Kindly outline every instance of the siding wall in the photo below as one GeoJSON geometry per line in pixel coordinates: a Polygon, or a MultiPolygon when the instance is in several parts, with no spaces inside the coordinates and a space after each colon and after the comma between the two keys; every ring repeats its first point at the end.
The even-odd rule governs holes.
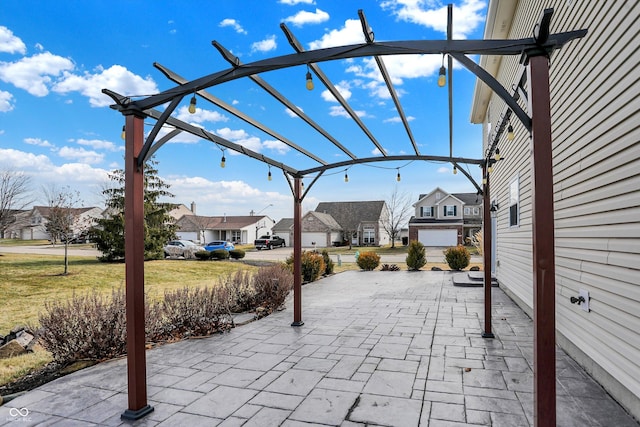
{"type": "MultiPolygon", "coordinates": [[[[636,418],[640,418],[640,97],[640,1],[547,1],[518,1],[508,38],[530,37],[534,25],[544,7],[554,7],[551,30],[557,32],[588,28],[587,38],[572,42],[551,58],[551,94],[556,245],[556,284],[558,341],[606,387],[636,418]],[[589,291],[591,311],[585,312],[568,301],[582,289],[589,291]]],[[[522,125],[512,116],[516,137],[511,143],[503,136],[499,145],[501,154],[507,158],[497,164],[491,178],[492,198],[499,201],[497,241],[497,276],[501,284],[530,309],[532,305],[531,142],[522,125]],[[520,227],[509,227],[509,184],[516,175],[520,181],[520,227]]],[[[519,69],[518,58],[503,58],[497,79],[507,88],[511,88],[519,69]]],[[[485,121],[485,140],[490,123],[496,125],[505,104],[493,94],[485,121]]]]}

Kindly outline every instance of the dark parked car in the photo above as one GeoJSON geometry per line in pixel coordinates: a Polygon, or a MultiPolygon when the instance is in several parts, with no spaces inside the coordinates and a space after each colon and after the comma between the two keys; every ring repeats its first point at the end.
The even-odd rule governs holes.
{"type": "Polygon", "coordinates": [[[221,249],[223,249],[229,251],[234,249],[235,248],[233,244],[227,241],[219,240],[218,240],[207,243],[204,247],[205,250],[210,251],[221,249]]]}

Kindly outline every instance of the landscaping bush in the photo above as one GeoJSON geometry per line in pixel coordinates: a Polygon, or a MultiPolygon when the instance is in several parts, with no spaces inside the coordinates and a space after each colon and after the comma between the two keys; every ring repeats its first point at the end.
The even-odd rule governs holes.
{"type": "Polygon", "coordinates": [[[225,260],[229,259],[230,255],[228,250],[223,249],[217,249],[212,251],[211,252],[211,259],[218,260],[225,260]]]}
{"type": "MultiPolygon", "coordinates": [[[[314,251],[303,251],[301,255],[301,271],[303,283],[312,282],[318,279],[324,272],[326,268],[322,255],[314,251]]],[[[288,267],[293,273],[293,254],[285,261],[288,267]]]]}
{"type": "Polygon", "coordinates": [[[406,263],[409,270],[414,271],[420,270],[427,262],[426,255],[426,251],[424,246],[420,241],[414,240],[409,243],[408,254],[407,252],[406,263]]]}
{"type": "Polygon", "coordinates": [[[125,296],[123,289],[112,291],[111,299],[95,292],[82,296],[75,295],[69,300],[65,302],[59,302],[45,303],[45,314],[41,314],[39,318],[41,327],[39,334],[39,341],[45,349],[49,351],[57,362],[65,362],[83,359],[90,359],[101,360],[115,357],[126,353],[126,329],[125,296]]]}
{"type": "Polygon", "coordinates": [[[211,254],[210,252],[205,250],[203,250],[195,252],[195,257],[199,260],[208,260],[211,258],[211,254]]]}
{"type": "Polygon", "coordinates": [[[324,275],[328,275],[333,274],[334,270],[334,263],[331,259],[327,250],[325,249],[321,252],[325,265],[324,275]]]}
{"type": "Polygon", "coordinates": [[[235,260],[244,258],[246,254],[246,253],[244,250],[240,249],[234,249],[229,251],[229,255],[231,259],[235,259],[235,260]]]}
{"type": "Polygon", "coordinates": [[[380,256],[376,253],[372,251],[361,252],[357,260],[357,264],[362,270],[369,271],[373,270],[379,266],[380,260],[380,256]]]}
{"type": "Polygon", "coordinates": [[[450,247],[444,251],[445,258],[447,263],[452,270],[461,270],[465,268],[469,265],[471,256],[468,249],[461,245],[456,246],[458,247],[450,247]]]}
{"type": "Polygon", "coordinates": [[[254,306],[260,306],[267,309],[267,313],[277,309],[283,305],[287,296],[293,287],[294,278],[293,275],[285,265],[281,264],[277,264],[271,266],[261,267],[253,277],[254,297],[254,306]]]}
{"type": "Polygon", "coordinates": [[[387,264],[383,264],[381,267],[381,271],[398,271],[401,269],[395,264],[390,264],[392,265],[387,264]]]}
{"type": "Polygon", "coordinates": [[[218,282],[218,286],[226,289],[229,308],[232,312],[240,312],[247,311],[254,308],[255,294],[255,289],[252,280],[252,274],[247,271],[239,270],[234,273],[221,277],[218,282]]]}

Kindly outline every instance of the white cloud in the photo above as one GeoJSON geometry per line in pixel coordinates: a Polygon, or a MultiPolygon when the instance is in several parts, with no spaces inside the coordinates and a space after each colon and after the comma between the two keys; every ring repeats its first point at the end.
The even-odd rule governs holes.
{"type": "Polygon", "coordinates": [[[311,50],[346,45],[363,43],[365,41],[360,20],[352,20],[350,19],[345,21],[344,27],[340,29],[335,29],[323,35],[321,39],[310,42],[309,46],[311,50]]]}
{"type": "Polygon", "coordinates": [[[19,37],[14,36],[13,32],[6,27],[0,25],[0,52],[26,54],[26,46],[19,37]]]}
{"type": "MultiPolygon", "coordinates": [[[[443,6],[428,8],[435,3],[422,0],[392,0],[381,3],[383,9],[390,10],[399,20],[420,25],[446,34],[447,30],[447,7],[443,6]]],[[[453,24],[452,26],[454,39],[464,39],[485,21],[482,12],[485,7],[485,2],[481,0],[465,0],[459,6],[454,4],[453,11],[453,24]]]]}
{"type": "Polygon", "coordinates": [[[290,16],[284,19],[285,22],[289,22],[298,27],[302,26],[306,24],[316,24],[324,22],[329,20],[329,14],[317,8],[316,8],[315,12],[301,11],[292,16],[290,16]]]}
{"type": "Polygon", "coordinates": [[[247,34],[247,31],[241,26],[239,22],[234,19],[229,18],[225,18],[227,19],[224,19],[219,23],[219,27],[230,27],[234,29],[237,33],[243,34],[247,34]]]}
{"type": "Polygon", "coordinates": [[[88,72],[83,75],[77,75],[70,73],[64,73],[64,78],[59,82],[51,89],[59,93],[66,93],[76,91],[89,98],[90,106],[97,107],[107,106],[113,103],[113,100],[101,92],[104,87],[123,95],[135,95],[157,93],[158,91],[156,84],[150,76],[143,78],[131,72],[123,66],[117,65],[113,65],[107,69],[99,67],[94,75],[88,72]]]}
{"type": "Polygon", "coordinates": [[[88,164],[96,164],[102,162],[105,156],[94,151],[86,150],[83,148],[76,148],[65,146],[58,151],[58,155],[63,158],[68,159],[77,160],[83,163],[88,164]]]}
{"type": "Polygon", "coordinates": [[[298,4],[315,4],[314,0],[279,0],[279,3],[292,6],[298,4]]]}
{"type": "MultiPolygon", "coordinates": [[[[274,140],[269,140],[261,141],[258,137],[250,135],[244,129],[236,129],[234,130],[227,127],[218,129],[214,132],[219,136],[237,144],[241,145],[255,152],[260,152],[266,149],[275,151],[281,154],[289,151],[289,147],[280,141],[274,140]]],[[[234,151],[229,150],[228,152],[233,155],[239,154],[234,151]]]]}
{"type": "Polygon", "coordinates": [[[41,138],[25,138],[24,141],[26,144],[33,145],[41,147],[49,148],[54,147],[50,142],[46,140],[42,140],[41,138]]]}
{"type": "Polygon", "coordinates": [[[36,170],[46,170],[52,167],[52,165],[48,157],[44,155],[36,155],[32,153],[22,151],[13,149],[4,149],[0,148],[0,164],[6,165],[10,165],[12,169],[29,171],[36,170]]]}
{"type": "Polygon", "coordinates": [[[252,43],[251,47],[252,53],[257,51],[262,52],[266,52],[277,49],[276,36],[272,35],[266,38],[266,39],[252,43]]]}
{"type": "Polygon", "coordinates": [[[30,57],[26,57],[14,62],[0,62],[0,79],[17,87],[25,90],[32,95],[40,97],[46,96],[49,92],[48,86],[52,83],[52,77],[60,76],[64,72],[74,69],[74,64],[70,59],[51,54],[50,52],[44,52],[30,57]]]}
{"type": "Polygon", "coordinates": [[[188,112],[188,106],[183,106],[179,108],[178,113],[176,117],[180,120],[190,123],[218,122],[226,122],[230,119],[228,117],[216,111],[207,110],[200,108],[196,108],[196,112],[192,114],[188,112]]]}
{"type": "MultiPolygon", "coordinates": [[[[386,119],[383,120],[384,123],[401,123],[401,119],[399,116],[396,116],[386,119]]],[[[411,116],[407,116],[407,121],[410,122],[416,119],[414,118],[416,117],[411,116]]]]}
{"type": "Polygon", "coordinates": [[[290,149],[290,147],[282,142],[283,141],[275,140],[265,140],[262,145],[266,148],[276,152],[280,154],[284,154],[288,152],[290,149]]]}
{"type": "Polygon", "coordinates": [[[4,91],[0,90],[0,112],[8,112],[12,110],[13,110],[14,106],[12,102],[13,100],[13,95],[9,92],[4,91]]]}
{"type": "Polygon", "coordinates": [[[237,105],[241,102],[239,100],[235,99],[233,100],[232,101],[232,105],[237,105]]]}
{"type": "Polygon", "coordinates": [[[441,166],[443,167],[438,168],[437,171],[439,173],[443,173],[441,174],[448,173],[446,174],[451,173],[452,169],[447,167],[441,166]]]}
{"type": "MultiPolygon", "coordinates": [[[[336,89],[345,100],[347,100],[351,97],[352,93],[350,90],[350,86],[349,82],[345,81],[341,81],[341,82],[335,85],[336,89]]],[[[330,102],[338,102],[337,100],[329,90],[324,90],[321,94],[321,96],[325,101],[330,102]]]]}
{"type": "Polygon", "coordinates": [[[114,152],[117,151],[124,151],[124,145],[118,146],[114,143],[110,141],[105,140],[91,139],[92,140],[84,139],[77,139],[77,144],[90,147],[96,150],[106,150],[114,152]]]}
{"type": "MultiPolygon", "coordinates": [[[[285,113],[290,116],[288,117],[294,118],[298,118],[299,116],[290,109],[289,108],[285,108],[285,113]]],[[[304,111],[301,107],[297,106],[297,108],[304,112],[304,111]]]]}
{"type": "MultiPolygon", "coordinates": [[[[331,106],[330,108],[329,115],[335,117],[339,117],[352,118],[342,106],[331,106]]],[[[354,111],[358,117],[366,117],[368,116],[366,112],[361,110],[354,110],[354,111]]]]}

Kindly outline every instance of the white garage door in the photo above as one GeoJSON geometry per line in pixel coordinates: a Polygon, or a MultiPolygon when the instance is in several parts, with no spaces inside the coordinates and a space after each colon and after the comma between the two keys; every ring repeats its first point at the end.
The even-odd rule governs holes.
{"type": "Polygon", "coordinates": [[[319,247],[326,247],[327,243],[326,244],[327,238],[327,234],[325,233],[304,232],[302,235],[302,248],[319,247]],[[314,244],[315,241],[315,246],[314,244]]]}
{"type": "Polygon", "coordinates": [[[456,246],[458,241],[457,236],[458,233],[457,230],[418,230],[418,239],[423,245],[433,247],[447,247],[456,246]]]}

